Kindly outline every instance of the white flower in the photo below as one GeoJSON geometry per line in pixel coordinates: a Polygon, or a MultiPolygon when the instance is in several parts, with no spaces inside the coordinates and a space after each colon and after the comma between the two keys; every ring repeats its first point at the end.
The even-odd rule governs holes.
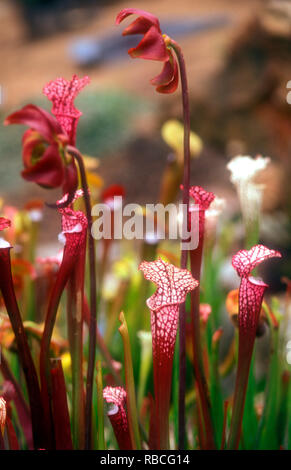
{"type": "Polygon", "coordinates": [[[232,183],[237,184],[251,182],[258,173],[266,168],[270,161],[270,158],[266,157],[258,156],[255,158],[248,156],[236,156],[227,164],[227,168],[230,170],[231,174],[230,178],[232,183]]]}
{"type": "Polygon", "coordinates": [[[264,188],[264,184],[256,184],[254,180],[256,175],[266,168],[270,161],[270,158],[266,157],[258,156],[255,158],[248,156],[237,156],[230,161],[227,166],[231,173],[231,182],[236,186],[239,198],[244,221],[245,229],[247,237],[255,237],[254,243],[259,236],[259,223],[263,194],[264,188]]]}

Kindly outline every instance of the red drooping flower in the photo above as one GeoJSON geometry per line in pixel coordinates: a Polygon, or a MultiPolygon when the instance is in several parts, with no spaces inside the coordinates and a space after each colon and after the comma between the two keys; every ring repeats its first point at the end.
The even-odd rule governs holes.
{"type": "Polygon", "coordinates": [[[70,81],[61,78],[51,82],[44,87],[44,92],[53,103],[53,107],[52,112],[55,114],[56,118],[40,107],[30,104],[13,113],[5,119],[4,125],[17,124],[23,124],[30,128],[24,133],[22,141],[23,152],[22,152],[24,168],[22,175],[25,180],[34,182],[46,188],[53,188],[62,187],[64,193],[68,192],[71,193],[77,189],[78,183],[78,175],[74,159],[66,150],[66,145],[75,145],[76,135],[76,128],[78,120],[82,113],[74,107],[74,100],[78,93],[89,81],[88,76],[80,79],[74,75],[70,81]]]}
{"type": "Polygon", "coordinates": [[[257,265],[270,258],[282,256],[279,252],[268,248],[263,245],[256,245],[249,250],[240,250],[232,259],[232,264],[241,278],[239,293],[239,310],[238,317],[239,339],[238,364],[231,425],[228,444],[228,448],[233,449],[237,449],[239,444],[244,406],[250,365],[251,361],[256,333],[259,321],[264,293],[268,285],[259,279],[250,276],[251,272],[257,265]]]}
{"type": "Polygon", "coordinates": [[[110,209],[113,209],[114,198],[116,197],[120,197],[124,198],[125,196],[125,190],[123,186],[118,184],[112,184],[103,191],[101,195],[101,199],[104,203],[109,205],[110,209]]]}
{"type": "Polygon", "coordinates": [[[179,78],[177,62],[171,50],[167,45],[167,38],[162,33],[158,18],[147,12],[139,9],[131,8],[121,10],[116,19],[116,24],[119,25],[124,19],[133,14],[139,15],[137,19],[126,28],[123,32],[123,36],[139,34],[144,36],[140,42],[136,47],[129,49],[128,53],[133,58],[139,58],[158,61],[162,62],[164,65],[161,73],[151,80],[151,84],[155,86],[157,91],[161,93],[172,93],[177,89],[179,78]]]}
{"type": "Polygon", "coordinates": [[[153,262],[142,262],[139,269],[143,271],[145,278],[155,283],[158,287],[156,293],[146,301],[151,313],[151,325],[153,354],[154,382],[156,409],[157,424],[159,439],[158,447],[162,449],[167,448],[168,444],[168,417],[170,401],[173,357],[177,331],[180,304],[184,302],[188,293],[198,286],[198,282],[193,278],[188,270],[178,268],[160,259],[153,262]]]}
{"type": "Polygon", "coordinates": [[[103,396],[107,403],[109,403],[113,405],[107,413],[113,428],[116,439],[120,450],[132,450],[131,440],[130,436],[128,420],[125,408],[127,394],[123,387],[118,387],[106,386],[103,391],[103,396]]]}

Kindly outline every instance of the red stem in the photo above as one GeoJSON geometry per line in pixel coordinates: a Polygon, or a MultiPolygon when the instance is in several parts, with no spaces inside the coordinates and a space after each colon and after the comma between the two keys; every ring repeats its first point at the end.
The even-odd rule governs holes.
{"type": "Polygon", "coordinates": [[[247,388],[248,382],[249,372],[252,356],[255,338],[255,336],[252,338],[248,336],[246,337],[243,333],[239,332],[239,340],[238,363],[234,397],[232,409],[232,415],[229,436],[227,448],[231,450],[237,450],[238,448],[241,435],[242,423],[247,388]]]}
{"type": "MultiPolygon", "coordinates": [[[[200,315],[199,311],[200,301],[200,291],[198,286],[195,290],[191,292],[191,323],[192,335],[193,357],[194,369],[201,405],[206,435],[206,445],[208,449],[214,449],[215,447],[212,421],[211,416],[209,394],[203,366],[203,361],[201,348],[200,329],[200,315]]],[[[191,272],[193,277],[200,281],[200,276],[202,260],[203,246],[204,223],[201,223],[199,229],[199,244],[196,250],[190,250],[191,272]]]]}
{"type": "Polygon", "coordinates": [[[81,247],[78,255],[78,259],[70,276],[67,291],[67,307],[68,325],[70,328],[70,345],[72,364],[72,417],[73,437],[74,447],[77,449],[84,449],[85,425],[85,405],[83,379],[83,316],[84,294],[84,273],[85,265],[86,245],[81,247]]]}
{"type": "Polygon", "coordinates": [[[52,394],[53,414],[55,434],[56,450],[72,450],[73,448],[71,435],[70,418],[68,408],[66,390],[66,386],[62,366],[61,359],[51,359],[51,374],[52,394]]]}
{"type": "MultiPolygon", "coordinates": [[[[189,229],[189,197],[190,175],[190,111],[188,85],[187,78],[185,60],[181,48],[172,38],[170,41],[170,45],[174,50],[178,60],[180,73],[182,92],[183,115],[184,125],[184,161],[183,184],[183,204],[186,205],[187,229],[189,229]]],[[[185,402],[186,380],[186,317],[185,302],[180,306],[179,319],[179,425],[178,432],[179,436],[178,441],[178,445],[180,449],[185,449],[185,402]]],[[[186,270],[188,251],[182,249],[181,254],[181,268],[186,270]]]]}
{"type": "Polygon", "coordinates": [[[56,318],[58,308],[61,297],[67,283],[75,262],[75,257],[69,252],[67,243],[64,250],[62,263],[58,272],[56,280],[52,290],[47,311],[43,335],[42,335],[40,355],[40,367],[41,389],[44,411],[50,438],[49,447],[54,447],[53,424],[51,408],[50,372],[49,355],[51,339],[56,318]]]}

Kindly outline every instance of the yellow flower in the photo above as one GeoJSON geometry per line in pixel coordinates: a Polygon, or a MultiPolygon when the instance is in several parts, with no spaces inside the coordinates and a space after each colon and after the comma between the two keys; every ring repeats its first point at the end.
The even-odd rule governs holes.
{"type": "MultiPolygon", "coordinates": [[[[162,137],[165,142],[171,147],[179,159],[183,156],[184,144],[184,128],[182,124],[177,120],[169,120],[164,123],[161,131],[162,137]]],[[[202,151],[203,145],[202,141],[198,135],[191,131],[190,136],[190,152],[192,157],[198,157],[202,151]]]]}
{"type": "Polygon", "coordinates": [[[65,373],[70,371],[71,365],[71,356],[69,352],[66,352],[61,355],[62,366],[65,373]]]}

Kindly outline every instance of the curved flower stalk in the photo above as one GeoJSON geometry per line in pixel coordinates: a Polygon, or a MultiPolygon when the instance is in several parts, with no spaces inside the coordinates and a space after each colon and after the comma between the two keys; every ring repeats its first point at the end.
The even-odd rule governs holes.
{"type": "MultiPolygon", "coordinates": [[[[158,18],[148,12],[141,10],[129,8],[121,11],[117,16],[116,23],[119,24],[127,17],[133,14],[139,15],[137,19],[122,33],[128,35],[140,34],[145,35],[136,48],[133,48],[128,51],[131,56],[160,61],[164,64],[162,71],[158,76],[151,80],[151,83],[156,86],[157,91],[163,93],[171,93],[175,92],[178,86],[179,76],[179,71],[181,82],[183,111],[184,131],[184,136],[183,140],[184,152],[183,187],[183,203],[187,208],[186,215],[186,219],[182,225],[189,230],[189,219],[188,215],[189,201],[190,169],[190,113],[188,84],[186,70],[186,66],[182,50],[178,43],[165,34],[162,34],[158,18]]],[[[185,399],[186,377],[186,317],[185,304],[181,304],[179,319],[179,447],[183,448],[185,444],[185,399]]],[[[181,269],[186,269],[187,265],[187,250],[181,249],[181,269]]]]}
{"type": "MultiPolygon", "coordinates": [[[[199,288],[191,292],[191,315],[192,337],[193,356],[195,377],[197,382],[197,386],[205,430],[205,442],[208,449],[214,448],[214,439],[213,426],[211,416],[209,393],[205,376],[202,353],[200,333],[200,293],[199,288]]],[[[191,272],[193,277],[200,281],[205,228],[205,211],[208,210],[215,197],[213,193],[205,190],[199,186],[192,186],[189,191],[190,196],[198,206],[199,214],[199,242],[197,248],[190,251],[191,272]]]]}
{"type": "Polygon", "coordinates": [[[238,316],[239,338],[238,364],[230,432],[228,442],[228,449],[237,449],[239,444],[244,407],[249,372],[255,339],[257,329],[265,290],[268,286],[261,280],[250,276],[252,270],[263,261],[273,257],[281,257],[281,254],[277,251],[269,249],[262,245],[257,245],[248,250],[242,250],[232,257],[232,264],[241,278],[239,293],[239,312],[238,316]]]}
{"type": "MultiPolygon", "coordinates": [[[[30,406],[34,444],[36,448],[45,446],[45,424],[43,418],[43,412],[40,391],[37,374],[28,344],[27,339],[23,325],[15,294],[12,276],[10,254],[11,247],[9,243],[3,239],[0,239],[0,288],[3,298],[10,320],[15,337],[20,361],[25,376],[27,387],[30,406]]],[[[10,220],[0,217],[0,231],[10,226],[10,220]]]]}
{"type": "MultiPolygon", "coordinates": [[[[50,404],[50,370],[49,357],[50,345],[57,312],[61,296],[66,285],[70,277],[78,265],[80,269],[85,250],[87,230],[87,220],[85,215],[80,211],[75,211],[67,206],[65,209],[58,209],[62,216],[62,235],[65,240],[65,244],[62,262],[59,269],[55,283],[52,290],[47,311],[43,336],[42,336],[40,356],[40,372],[43,402],[45,407],[46,418],[51,425],[51,433],[52,431],[52,424],[50,404]]],[[[59,202],[60,206],[69,197],[66,194],[63,199],[59,202]]],[[[82,191],[76,191],[75,198],[82,196],[82,191]]]]}
{"type": "Polygon", "coordinates": [[[236,186],[240,202],[245,228],[247,249],[259,242],[259,230],[260,216],[264,186],[264,185],[255,183],[255,179],[258,174],[266,168],[270,161],[270,158],[265,158],[261,156],[254,158],[247,156],[237,156],[230,161],[227,166],[228,169],[231,173],[231,182],[236,186]]]}
{"type": "Polygon", "coordinates": [[[184,302],[188,293],[198,286],[198,282],[193,278],[188,270],[178,268],[160,259],[153,262],[142,262],[139,268],[143,271],[145,278],[155,283],[158,288],[155,294],[147,300],[147,304],[151,312],[151,323],[153,354],[154,382],[156,413],[156,426],[158,430],[159,444],[159,449],[167,449],[169,445],[169,413],[171,389],[172,369],[174,350],[177,332],[180,304],[184,302]]]}
{"type": "Polygon", "coordinates": [[[177,89],[179,78],[177,62],[171,50],[167,47],[165,37],[161,31],[160,24],[158,18],[151,14],[145,11],[133,8],[128,8],[121,11],[116,18],[116,24],[119,25],[124,19],[133,14],[140,16],[122,32],[123,36],[129,35],[142,34],[144,37],[136,47],[129,49],[128,53],[133,58],[139,58],[158,61],[162,62],[164,65],[161,73],[151,80],[151,84],[155,86],[157,91],[161,93],[172,93],[177,89]]]}
{"type": "Polygon", "coordinates": [[[132,446],[131,441],[127,416],[125,408],[126,400],[126,391],[121,387],[113,387],[105,387],[103,391],[103,396],[106,402],[113,405],[107,413],[113,428],[116,439],[120,450],[132,450],[132,446]]]}
{"type": "Polygon", "coordinates": [[[24,133],[22,142],[23,148],[23,159],[24,169],[22,173],[23,178],[47,188],[53,188],[62,187],[64,193],[73,193],[78,187],[78,176],[74,158],[66,151],[67,145],[75,145],[77,122],[82,113],[74,107],[74,100],[79,92],[89,81],[88,76],[80,79],[75,75],[70,81],[60,78],[47,84],[44,88],[44,93],[53,103],[52,111],[56,118],[40,107],[30,104],[8,116],[4,121],[4,125],[17,124],[27,125],[29,129],[24,133]]]}

